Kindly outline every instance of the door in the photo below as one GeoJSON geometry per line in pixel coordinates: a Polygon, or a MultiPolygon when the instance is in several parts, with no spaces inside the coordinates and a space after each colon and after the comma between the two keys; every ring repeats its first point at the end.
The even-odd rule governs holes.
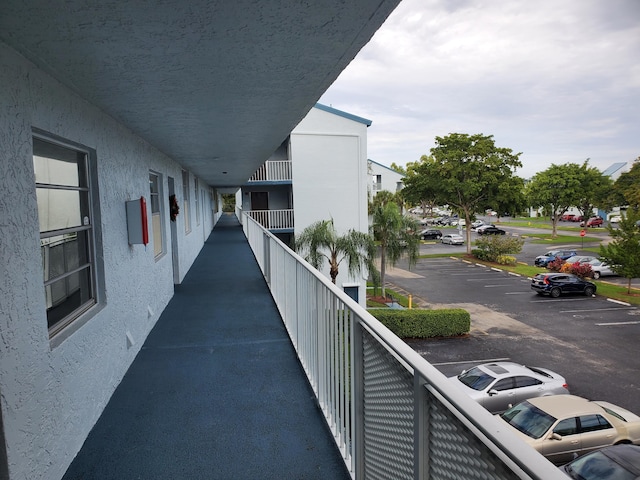
{"type": "MultiPolygon", "coordinates": [[[[177,229],[177,225],[175,220],[169,222],[170,224],[171,256],[172,254],[173,279],[174,285],[180,284],[179,269],[179,254],[178,250],[177,229]]],[[[168,183],[169,197],[175,194],[175,186],[173,177],[168,176],[168,183]]]]}
{"type": "Polygon", "coordinates": [[[535,378],[523,375],[515,377],[516,399],[516,403],[535,397],[543,395],[545,388],[543,382],[535,378]]]}
{"type": "Polygon", "coordinates": [[[556,464],[560,464],[567,463],[575,457],[581,449],[581,441],[577,426],[577,417],[571,417],[564,419],[557,423],[553,429],[552,433],[559,434],[560,438],[552,438],[549,432],[545,435],[543,442],[543,449],[541,453],[549,460],[556,464]]]}
{"type": "Polygon", "coordinates": [[[251,192],[251,210],[268,210],[269,208],[268,196],[268,192],[251,192]]]}
{"type": "Polygon", "coordinates": [[[486,397],[482,403],[491,412],[501,412],[507,410],[510,405],[514,405],[517,403],[515,394],[513,378],[509,377],[510,378],[504,378],[496,382],[486,393],[486,397]]]}

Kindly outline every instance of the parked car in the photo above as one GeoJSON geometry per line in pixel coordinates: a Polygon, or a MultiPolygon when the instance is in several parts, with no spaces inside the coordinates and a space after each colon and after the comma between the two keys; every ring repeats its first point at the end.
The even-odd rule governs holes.
{"type": "Polygon", "coordinates": [[[476,220],[471,223],[471,229],[474,230],[483,225],[485,225],[485,223],[481,220],[476,220]]]}
{"type": "Polygon", "coordinates": [[[497,362],[478,365],[449,379],[458,385],[472,398],[492,413],[497,413],[507,410],[511,406],[530,398],[546,395],[563,394],[569,393],[568,386],[563,376],[546,369],[537,367],[529,367],[512,362],[497,362]]]}
{"type": "Polygon", "coordinates": [[[488,227],[480,230],[476,230],[479,235],[504,235],[506,234],[505,230],[503,230],[497,227],[493,226],[488,227]]]}
{"type": "Polygon", "coordinates": [[[583,279],[573,274],[561,273],[542,273],[534,276],[531,283],[531,289],[535,291],[538,295],[548,295],[554,298],[558,298],[561,294],[570,293],[581,293],[587,296],[591,296],[595,294],[597,286],[594,283],[583,279]]]}
{"type": "Polygon", "coordinates": [[[594,279],[598,279],[603,276],[608,276],[617,275],[610,267],[610,266],[598,259],[595,259],[587,263],[591,264],[592,276],[594,279]]]}
{"type": "Polygon", "coordinates": [[[441,243],[445,244],[460,245],[464,244],[464,239],[461,235],[457,234],[446,234],[441,237],[441,243]]]}
{"type": "Polygon", "coordinates": [[[563,221],[573,221],[575,214],[565,214],[561,216],[560,220],[563,221]]]}
{"type": "Polygon", "coordinates": [[[593,217],[589,218],[586,222],[582,221],[579,226],[590,227],[598,227],[603,226],[604,222],[604,221],[601,217],[597,216],[598,217],[593,217]]]}
{"type": "Polygon", "coordinates": [[[420,237],[422,240],[433,239],[440,239],[443,235],[442,231],[435,229],[426,229],[421,232],[420,233],[420,237]]]}
{"type": "Polygon", "coordinates": [[[640,478],[640,446],[629,444],[620,444],[606,447],[605,447],[582,456],[559,468],[569,477],[578,480],[623,480],[628,479],[632,480],[640,478]]]}
{"type": "Polygon", "coordinates": [[[584,219],[585,218],[581,215],[577,215],[573,217],[571,221],[576,222],[582,222],[584,219]]]}
{"type": "Polygon", "coordinates": [[[577,255],[567,258],[565,263],[589,263],[594,260],[596,260],[596,257],[592,256],[586,256],[577,255]]]}
{"type": "Polygon", "coordinates": [[[609,218],[609,222],[612,223],[620,223],[622,219],[623,218],[619,215],[614,215],[609,218]]]}
{"type": "Polygon", "coordinates": [[[485,224],[478,227],[476,227],[475,231],[480,234],[482,230],[493,227],[495,227],[495,225],[493,224],[485,224]]]}
{"type": "Polygon", "coordinates": [[[512,427],[514,432],[554,464],[563,464],[572,460],[577,455],[581,455],[600,448],[620,443],[629,443],[640,444],[640,417],[625,409],[604,401],[592,401],[573,395],[556,395],[529,399],[514,406],[498,416],[512,427]]]}
{"type": "Polygon", "coordinates": [[[546,267],[548,263],[558,258],[564,260],[578,254],[575,250],[552,250],[547,252],[542,255],[537,256],[534,261],[534,266],[539,266],[546,267]]]}

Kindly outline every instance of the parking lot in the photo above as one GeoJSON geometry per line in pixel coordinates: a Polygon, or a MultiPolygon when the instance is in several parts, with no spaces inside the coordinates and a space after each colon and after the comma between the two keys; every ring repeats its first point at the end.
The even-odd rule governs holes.
{"type": "Polygon", "coordinates": [[[422,301],[432,306],[459,306],[470,311],[472,316],[472,334],[463,338],[406,341],[417,351],[446,375],[451,376],[475,364],[499,360],[509,360],[534,366],[546,367],[563,375],[568,381],[571,393],[597,400],[607,400],[640,414],[640,356],[638,352],[640,333],[640,310],[635,307],[612,302],[603,297],[565,296],[555,299],[536,295],[530,288],[530,279],[474,263],[448,258],[423,259],[410,271],[401,267],[389,270],[387,281],[414,295],[417,304],[422,301]]]}

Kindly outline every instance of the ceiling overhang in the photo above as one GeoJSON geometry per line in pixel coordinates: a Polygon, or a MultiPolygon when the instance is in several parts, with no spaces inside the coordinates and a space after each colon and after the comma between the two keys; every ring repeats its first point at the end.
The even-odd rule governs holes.
{"type": "Polygon", "coordinates": [[[63,3],[46,0],[3,0],[0,4],[0,39],[78,94],[107,113],[212,186],[231,189],[242,185],[275,150],[378,29],[400,0],[286,0],[282,1],[248,0],[163,0],[133,1],[111,0],[67,0],[63,3]]]}

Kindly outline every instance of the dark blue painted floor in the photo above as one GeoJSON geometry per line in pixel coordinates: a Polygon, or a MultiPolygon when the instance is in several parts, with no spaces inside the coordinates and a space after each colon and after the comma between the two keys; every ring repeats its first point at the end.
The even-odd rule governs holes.
{"type": "Polygon", "coordinates": [[[182,284],[176,287],[175,295],[163,313],[65,476],[64,480],[138,479],[153,480],[172,479],[350,479],[349,475],[325,425],[261,273],[235,216],[226,213],[218,223],[182,284]]]}

